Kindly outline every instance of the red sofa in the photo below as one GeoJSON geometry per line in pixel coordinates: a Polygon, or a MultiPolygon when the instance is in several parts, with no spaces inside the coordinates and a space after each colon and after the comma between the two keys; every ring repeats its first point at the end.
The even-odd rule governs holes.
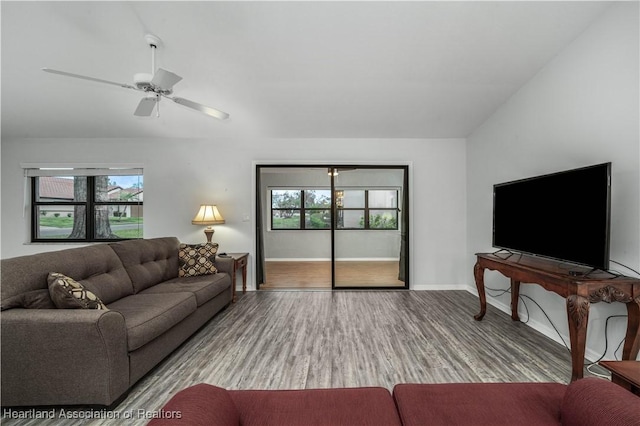
{"type": "Polygon", "coordinates": [[[387,389],[377,387],[299,390],[229,390],[206,384],[199,384],[183,390],[174,395],[151,422],[150,426],[182,425],[223,426],[354,426],[358,425],[377,426],[474,425],[500,426],[526,425],[601,426],[640,426],[640,397],[606,380],[587,377],[567,385],[555,383],[472,383],[438,384],[400,384],[395,386],[392,395],[387,389]]]}

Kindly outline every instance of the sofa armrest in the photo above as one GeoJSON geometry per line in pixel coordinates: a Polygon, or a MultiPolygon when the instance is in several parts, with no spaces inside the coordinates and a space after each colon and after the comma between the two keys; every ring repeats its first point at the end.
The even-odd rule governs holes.
{"type": "Polygon", "coordinates": [[[2,338],[1,353],[1,396],[3,406],[84,404],[109,405],[129,388],[129,368],[126,332],[124,318],[120,313],[114,311],[75,309],[12,309],[3,312],[0,316],[2,338]]]}
{"type": "Polygon", "coordinates": [[[183,425],[200,426],[240,426],[240,416],[232,399],[226,390],[206,383],[201,383],[182,390],[172,397],[161,410],[161,415],[149,422],[147,426],[179,426],[183,425]]]}
{"type": "Polygon", "coordinates": [[[217,256],[215,259],[215,265],[216,269],[220,272],[224,272],[232,276],[235,263],[234,259],[230,257],[223,257],[217,256]]]}
{"type": "Polygon", "coordinates": [[[567,388],[561,407],[561,421],[563,426],[635,426],[640,424],[640,397],[618,385],[604,379],[589,377],[572,382],[567,388]]]}

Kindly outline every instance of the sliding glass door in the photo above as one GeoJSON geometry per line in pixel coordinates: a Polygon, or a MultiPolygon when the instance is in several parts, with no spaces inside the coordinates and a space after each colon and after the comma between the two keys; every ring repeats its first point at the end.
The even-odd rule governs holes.
{"type": "Polygon", "coordinates": [[[336,289],[395,288],[409,288],[408,275],[408,166],[384,166],[270,165],[256,167],[256,273],[258,288],[270,289],[283,288],[331,288],[336,289]]]}
{"type": "Polygon", "coordinates": [[[406,253],[407,244],[408,216],[403,214],[404,202],[408,205],[407,192],[407,166],[359,166],[351,167],[341,166],[332,168],[333,212],[332,244],[333,289],[364,288],[408,288],[408,265],[406,253]]]}
{"type": "Polygon", "coordinates": [[[280,166],[258,166],[256,184],[257,203],[257,242],[256,247],[257,275],[259,288],[276,290],[281,289],[330,289],[332,285],[331,260],[331,188],[326,166],[278,165],[280,166]]]}

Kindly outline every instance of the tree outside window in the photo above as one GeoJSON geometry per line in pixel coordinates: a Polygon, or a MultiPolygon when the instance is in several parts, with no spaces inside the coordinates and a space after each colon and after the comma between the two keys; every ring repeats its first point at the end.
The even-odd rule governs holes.
{"type": "MultiPolygon", "coordinates": [[[[388,230],[398,230],[398,189],[338,189],[335,194],[336,210],[336,229],[388,230]]],[[[331,229],[331,191],[327,189],[272,189],[271,194],[271,230],[306,230],[331,229]]]]}
{"type": "Polygon", "coordinates": [[[70,241],[107,241],[143,238],[143,175],[121,176],[75,176],[68,176],[40,176],[32,177],[32,223],[31,240],[55,242],[70,241]]]}
{"type": "Polygon", "coordinates": [[[271,229],[307,229],[311,230],[326,229],[330,229],[331,223],[331,191],[324,189],[280,189],[276,190],[271,190],[271,229]]]}
{"type": "Polygon", "coordinates": [[[336,191],[336,202],[337,208],[336,229],[342,229],[385,230],[398,230],[398,191],[395,189],[341,189],[336,191]]]}

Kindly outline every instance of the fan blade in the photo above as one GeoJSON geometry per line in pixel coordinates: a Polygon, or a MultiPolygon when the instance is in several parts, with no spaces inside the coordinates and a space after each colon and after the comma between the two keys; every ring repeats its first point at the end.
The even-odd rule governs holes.
{"type": "Polygon", "coordinates": [[[169,71],[167,71],[159,67],[152,79],[151,83],[156,87],[164,91],[170,91],[175,84],[183,78],[169,71]]]}
{"type": "Polygon", "coordinates": [[[154,96],[155,97],[146,97],[142,98],[135,111],[133,115],[146,117],[151,115],[158,101],[158,98],[154,96]]]}
{"type": "Polygon", "coordinates": [[[131,89],[139,90],[133,86],[127,84],[110,81],[96,78],[67,72],[63,71],[56,70],[48,68],[42,68],[43,71],[50,73],[57,74],[69,77],[77,78],[96,82],[118,86],[131,89]]]}
{"type": "Polygon", "coordinates": [[[168,98],[179,104],[198,111],[218,119],[224,120],[229,118],[229,114],[225,112],[188,100],[183,98],[176,97],[172,98],[168,98]]]}

